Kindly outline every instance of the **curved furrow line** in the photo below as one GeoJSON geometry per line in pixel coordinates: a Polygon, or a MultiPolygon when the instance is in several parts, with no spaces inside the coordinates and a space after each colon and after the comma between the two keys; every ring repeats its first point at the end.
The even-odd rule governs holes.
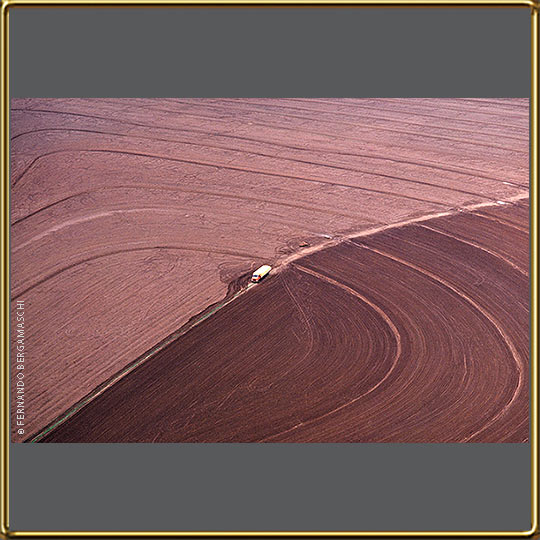
{"type": "Polygon", "coordinates": [[[83,130],[69,129],[70,132],[90,132],[108,135],[137,139],[137,138],[163,142],[175,142],[189,146],[202,147],[221,149],[234,152],[241,152],[246,155],[265,157],[289,162],[306,164],[334,170],[345,171],[363,174],[368,174],[377,177],[385,178],[402,182],[428,186],[438,189],[479,197],[486,198],[489,200],[496,201],[497,197],[491,197],[481,193],[447,186],[419,180],[365,170],[354,167],[349,167],[289,157],[277,156],[268,153],[240,150],[229,147],[222,146],[171,140],[152,137],[146,137],[135,135],[128,135],[109,132],[103,132],[88,130],[83,130]]]}
{"type": "Polygon", "coordinates": [[[510,399],[493,418],[482,427],[461,441],[467,442],[484,431],[502,417],[512,406],[520,394],[523,384],[523,374],[526,368],[525,361],[518,352],[510,337],[506,333],[504,329],[486,310],[466,294],[455,287],[445,279],[432,273],[431,272],[401,258],[391,254],[363,244],[363,247],[380,255],[412,269],[426,276],[450,290],[462,298],[487,319],[491,323],[506,345],[512,357],[515,364],[518,376],[518,383],[510,399]]]}
{"type": "Polygon", "coordinates": [[[521,227],[512,222],[508,220],[504,220],[503,218],[493,216],[480,212],[475,212],[475,215],[481,218],[500,223],[506,226],[527,234],[529,234],[529,229],[521,227]]]}
{"type": "MultiPolygon", "coordinates": [[[[452,117],[430,114],[416,111],[403,111],[394,111],[403,114],[420,116],[442,120],[449,120],[456,121],[456,117],[452,117]]],[[[480,124],[489,125],[496,127],[507,127],[507,123],[500,123],[477,120],[472,120],[461,118],[457,121],[464,123],[470,123],[474,125],[480,124]]],[[[360,108],[368,110],[375,110],[380,111],[380,108],[375,107],[371,107],[368,105],[355,103],[354,106],[360,108]]],[[[330,104],[331,102],[314,98],[313,101],[328,103],[330,104]]],[[[306,101],[301,98],[289,98],[295,101],[306,101]]],[[[353,105],[344,101],[343,105],[353,105]]],[[[519,126],[515,125],[510,127],[518,128],[519,126]]],[[[387,111],[393,112],[392,108],[387,111]]]]}
{"type": "MultiPolygon", "coordinates": [[[[278,108],[280,112],[285,108],[300,111],[313,112],[311,109],[279,105],[270,104],[258,106],[255,114],[268,114],[267,107],[278,108]]],[[[425,129],[425,124],[396,120],[387,117],[374,115],[370,114],[369,119],[374,119],[386,121],[402,125],[413,126],[425,129]]],[[[447,131],[453,131],[471,134],[478,134],[478,131],[462,129],[450,126],[428,126],[434,129],[441,129],[447,131]]],[[[353,115],[339,111],[327,111],[322,111],[323,114],[333,114],[351,118],[351,116],[358,118],[365,121],[367,117],[360,115],[353,115]]],[[[164,112],[168,114],[184,114],[184,111],[151,107],[147,108],[143,106],[146,110],[164,112]]],[[[201,105],[197,104],[197,106],[208,108],[224,112],[226,109],[218,104],[207,104],[201,105]]],[[[523,142],[527,142],[528,138],[528,133],[522,137],[507,135],[504,138],[523,142]]],[[[395,132],[399,131],[393,129],[374,125],[370,125],[369,129],[395,132]]],[[[410,131],[406,132],[399,130],[400,133],[410,134],[427,137],[431,137],[431,135],[424,135],[416,131],[410,131]]],[[[226,103],[238,104],[238,100],[228,98],[224,98],[219,101],[226,103]]],[[[325,120],[318,117],[314,121],[335,124],[339,123],[331,120],[325,120]]],[[[257,106],[251,102],[242,102],[242,106],[257,106]]],[[[368,129],[363,126],[356,123],[349,123],[360,129],[368,129]]],[[[462,139],[451,139],[462,142],[470,142],[462,139]]],[[[484,134],[491,137],[498,137],[494,134],[484,134]]],[[[340,125],[347,124],[346,122],[339,122],[340,125]]],[[[370,110],[380,110],[375,107],[370,110]]],[[[299,118],[308,119],[308,117],[298,117],[299,118]]],[[[287,116],[296,117],[292,115],[284,115],[287,116]]],[[[207,118],[205,115],[201,117],[207,118]]]]}
{"type": "MultiPolygon", "coordinates": [[[[298,180],[308,182],[349,188],[361,191],[382,194],[431,204],[447,208],[451,207],[450,205],[433,200],[410,196],[402,194],[397,194],[393,191],[372,189],[348,184],[296,176],[245,168],[200,161],[175,158],[137,152],[88,149],[84,152],[91,153],[105,153],[136,156],[174,162],[185,163],[202,166],[211,167],[217,169],[231,170],[239,172],[250,173],[281,178],[298,180]]],[[[34,165],[37,161],[52,155],[63,153],[72,153],[69,149],[42,154],[34,159],[14,182],[12,188],[21,180],[34,165]]]]}
{"type": "MultiPolygon", "coordinates": [[[[288,149],[304,151],[305,147],[283,144],[262,139],[248,137],[244,137],[227,133],[214,132],[189,128],[185,129],[137,123],[113,118],[67,112],[36,109],[32,109],[31,112],[58,114],[85,117],[128,125],[159,130],[187,133],[193,133],[245,141],[250,143],[257,142],[271,146],[288,149]]],[[[474,169],[443,167],[435,162],[429,161],[420,162],[380,156],[375,154],[369,154],[345,152],[336,151],[330,148],[317,148],[316,151],[338,155],[354,157],[362,157],[376,160],[392,162],[424,167],[459,174],[466,176],[471,175],[496,182],[501,182],[520,187],[524,187],[524,184],[506,181],[483,174],[481,170],[474,169]]],[[[304,133],[325,136],[331,138],[335,138],[335,134],[326,133],[309,130],[304,133]]],[[[299,130],[284,126],[274,128],[279,130],[289,131],[297,133],[299,130]]],[[[346,140],[357,141],[357,138],[339,135],[339,140],[346,140]]],[[[254,124],[260,127],[269,127],[265,124],[254,124]]],[[[26,109],[13,108],[10,110],[21,111],[26,109]]],[[[51,128],[60,130],[63,128],[51,128]]]]}
{"type": "MultiPolygon", "coordinates": [[[[440,116],[436,114],[420,113],[415,112],[418,109],[433,111],[450,111],[455,110],[463,113],[469,111],[469,109],[451,107],[451,102],[459,101],[460,103],[470,101],[463,98],[437,98],[433,99],[427,98],[413,98],[409,100],[407,109],[414,107],[413,112],[401,111],[397,111],[391,108],[376,107],[374,101],[381,105],[393,105],[394,99],[390,98],[349,98],[337,99],[305,98],[282,98],[283,102],[303,103],[307,104],[312,103],[331,105],[342,107],[349,109],[353,108],[357,109],[374,110],[380,112],[399,112],[406,114],[417,116],[426,116],[438,119],[448,119],[455,120],[455,118],[440,116]]],[[[528,104],[516,103],[505,108],[504,103],[493,103],[501,106],[497,108],[509,111],[516,112],[515,108],[519,105],[523,112],[522,116],[528,116],[528,104]]],[[[466,123],[475,123],[475,120],[465,119],[458,118],[458,121],[466,123]]],[[[259,102],[265,98],[249,98],[249,102],[259,102]]],[[[472,109],[473,113],[485,115],[486,111],[472,109]]],[[[302,107],[301,110],[311,111],[310,107],[302,107]]],[[[519,114],[517,115],[512,115],[511,118],[517,118],[519,114]]],[[[326,109],[330,113],[334,111],[326,109]]],[[[505,124],[496,124],[500,126],[505,124]]],[[[417,124],[421,126],[425,124],[417,124]]]]}
{"type": "MultiPolygon", "coordinates": [[[[491,148],[508,149],[501,146],[478,142],[470,140],[464,140],[461,138],[447,137],[435,135],[427,135],[423,134],[418,131],[406,131],[374,125],[364,126],[354,122],[344,122],[335,120],[329,120],[318,117],[315,121],[332,125],[336,124],[343,125],[349,125],[361,130],[377,130],[403,134],[427,138],[433,138],[439,140],[446,140],[471,145],[487,146],[491,148]]],[[[302,120],[308,120],[312,119],[311,117],[282,113],[279,115],[282,117],[296,118],[302,120]]],[[[335,111],[327,113],[337,115],[342,115],[350,118],[351,114],[335,111]]],[[[262,111],[259,105],[258,113],[261,115],[270,115],[271,113],[264,111],[265,105],[262,111]]],[[[313,114],[314,110],[301,108],[297,110],[302,110],[313,114]]],[[[520,140],[524,143],[528,142],[525,136],[523,139],[514,139],[520,140]]],[[[460,119],[444,117],[446,119],[455,121],[460,119]]],[[[526,153],[523,151],[513,149],[511,150],[520,153],[526,153]]],[[[485,134],[490,137],[496,138],[498,136],[485,134]]],[[[411,124],[406,122],[399,122],[402,124],[411,124]]],[[[362,115],[359,119],[366,120],[362,115]]],[[[473,131],[468,131],[468,133],[476,133],[473,131]]],[[[446,126],[442,129],[449,130],[446,126]]],[[[284,108],[281,106],[280,111],[284,108]]],[[[417,114],[421,116],[427,115],[417,114]]],[[[442,118],[436,116],[434,118],[442,118]]]]}
{"type": "Polygon", "coordinates": [[[482,246],[479,244],[465,239],[456,235],[441,230],[433,225],[429,226],[424,223],[419,223],[418,226],[444,236],[455,239],[459,242],[466,244],[481,250],[501,260],[519,272],[526,277],[530,276],[528,270],[523,269],[499,253],[482,246]]]}
{"type": "MultiPolygon", "coordinates": [[[[407,437],[406,432],[403,428],[397,427],[395,436],[382,435],[384,430],[383,427],[388,408],[385,404],[399,405],[394,410],[393,414],[398,414],[408,407],[413,409],[416,414],[418,412],[417,405],[418,407],[417,397],[418,391],[415,387],[418,382],[418,377],[422,377],[422,371],[427,364],[414,361],[416,357],[421,356],[422,352],[426,350],[426,345],[424,331],[424,327],[417,328],[418,322],[414,319],[418,316],[418,312],[427,311],[432,309],[431,304],[422,303],[416,305],[416,310],[400,310],[399,319],[394,316],[394,320],[398,320],[402,328],[417,334],[416,338],[419,340],[416,344],[416,348],[414,356],[410,356],[410,349],[408,356],[403,355],[403,361],[400,362],[401,368],[408,368],[409,372],[405,380],[401,379],[397,387],[395,380],[390,394],[385,397],[386,388],[378,398],[378,413],[377,418],[372,419],[373,422],[383,421],[379,425],[381,430],[381,434],[376,436],[377,441],[371,439],[365,440],[362,437],[362,442],[394,442],[399,436],[399,442],[406,442],[402,437],[407,437]],[[413,332],[416,327],[419,332],[413,332]]],[[[359,260],[358,254],[359,244],[351,240],[347,239],[339,245],[350,245],[355,251],[349,255],[341,251],[339,255],[340,260],[349,262],[349,268],[353,268],[358,264],[359,260]]],[[[385,307],[393,306],[393,309],[399,308],[399,304],[386,298],[387,305],[385,307]]],[[[399,335],[403,336],[402,343],[409,341],[409,349],[410,347],[410,335],[408,338],[403,332],[399,335]]],[[[372,288],[367,285],[374,292],[381,292],[378,286],[372,288]]],[[[366,286],[360,278],[358,284],[363,287],[366,286]]],[[[427,385],[429,381],[424,379],[422,384],[427,385]]],[[[313,260],[315,267],[319,267],[318,263],[313,260]]],[[[450,406],[446,403],[445,408],[450,406]]],[[[433,313],[435,317],[436,308],[433,313]]],[[[325,277],[330,277],[325,273],[325,277]]],[[[342,283],[339,279],[335,280],[342,283]]],[[[337,245],[336,249],[340,249],[337,245]]],[[[312,266],[309,270],[313,270],[312,266]]],[[[443,320],[440,324],[444,324],[443,320]]],[[[361,442],[357,440],[353,442],[361,442]]],[[[322,267],[325,267],[324,262],[322,267]]]]}
{"type": "MultiPolygon", "coordinates": [[[[508,147],[492,144],[480,142],[465,141],[461,138],[430,135],[426,135],[413,131],[407,131],[370,125],[365,127],[361,126],[353,122],[339,122],[340,125],[347,125],[356,128],[357,130],[372,131],[376,130],[399,134],[400,135],[409,135],[414,137],[432,140],[437,140],[453,142],[475,147],[480,147],[509,151],[508,147]]],[[[309,117],[284,113],[281,113],[281,117],[293,118],[301,120],[313,120],[309,117]]],[[[337,122],[325,120],[319,117],[317,117],[316,122],[333,125],[337,123],[337,122]]],[[[512,148],[511,151],[518,154],[528,155],[528,150],[521,150],[512,148]]]]}
{"type": "MultiPolygon", "coordinates": [[[[196,106],[218,105],[223,102],[227,102],[240,105],[251,104],[257,104],[261,106],[275,106],[275,102],[292,103],[304,103],[308,104],[317,103],[350,107],[355,102],[361,104],[361,108],[369,108],[381,112],[381,108],[370,107],[369,103],[375,102],[385,104],[401,100],[392,98],[289,98],[253,98],[172,98],[160,100],[170,104],[179,103],[183,105],[196,106]]],[[[462,108],[451,107],[451,102],[466,103],[474,100],[463,98],[411,98],[408,106],[413,105],[417,107],[441,110],[442,106],[436,102],[442,102],[447,110],[455,110],[463,112],[462,108]]],[[[510,106],[502,100],[514,98],[501,98],[500,101],[491,100],[491,104],[498,105],[498,109],[511,110],[519,113],[511,117],[518,117],[520,113],[528,118],[529,105],[526,98],[516,98],[510,106]],[[515,111],[516,107],[523,111],[515,111]]],[[[138,105],[128,105],[128,108],[139,107],[149,111],[153,108],[145,105],[152,100],[139,98],[143,101],[137,101],[138,105]]],[[[105,103],[114,104],[114,98],[102,98],[101,101],[105,103]]],[[[175,109],[162,109],[169,112],[182,112],[175,109]]],[[[472,110],[473,113],[485,114],[484,111],[472,110]]],[[[474,120],[463,119],[464,122],[474,122],[474,120]]],[[[311,111],[311,108],[302,108],[301,110],[311,111]]],[[[484,101],[479,99],[474,103],[481,103],[484,101]]],[[[289,108],[298,109],[298,107],[293,107],[289,104],[289,108]]],[[[393,109],[383,109],[392,112],[393,109]]],[[[465,110],[470,111],[470,108],[465,110]]]]}
{"type": "MultiPolygon", "coordinates": [[[[91,194],[117,190],[144,190],[167,191],[194,194],[209,195],[221,198],[236,200],[266,203],[287,207],[352,218],[358,218],[358,213],[339,212],[329,208],[289,203],[276,199],[257,197],[244,196],[225,193],[218,191],[186,188],[175,186],[165,186],[157,184],[147,184],[139,183],[135,185],[122,185],[98,188],[79,192],[44,206],[12,222],[12,226],[16,225],[35,215],[68,201],[84,195],[91,195],[91,194]]],[[[373,220],[363,220],[369,223],[376,224],[373,220]]]]}
{"type": "MultiPolygon", "coordinates": [[[[151,212],[160,213],[167,215],[174,213],[182,214],[193,207],[176,205],[168,208],[148,206],[146,207],[135,207],[109,210],[85,215],[77,218],[61,222],[46,229],[12,248],[12,254],[43,238],[51,234],[72,226],[102,218],[116,215],[121,216],[126,214],[151,212]]],[[[213,210],[213,216],[228,216],[235,215],[234,211],[221,211],[213,210]]],[[[318,235],[318,230],[309,229],[304,222],[303,234],[309,234],[314,236],[318,235]]],[[[289,218],[280,218],[281,223],[297,224],[297,220],[289,218]]]]}
{"type": "Polygon", "coordinates": [[[65,272],[83,264],[114,255],[125,253],[141,251],[153,251],[161,249],[166,250],[193,251],[193,252],[214,253],[250,259],[262,259],[260,255],[256,254],[232,251],[231,250],[215,249],[203,247],[191,246],[159,245],[154,246],[138,247],[117,249],[101,254],[85,258],[60,269],[42,278],[23,290],[13,295],[10,299],[12,302],[24,295],[34,288],[59,275],[65,272]]]}
{"type": "Polygon", "coordinates": [[[300,427],[306,426],[332,415],[350,406],[371,393],[384,383],[394,370],[401,356],[402,349],[400,333],[394,323],[382,309],[366,297],[350,287],[325,275],[297,264],[293,264],[294,268],[328,283],[345,291],[349,294],[357,298],[376,312],[381,317],[391,330],[396,342],[396,352],[390,368],[382,378],[374,385],[369,389],[347,402],[321,415],[304,421],[286,430],[270,435],[255,442],[266,442],[274,438],[291,432],[300,427]]]}

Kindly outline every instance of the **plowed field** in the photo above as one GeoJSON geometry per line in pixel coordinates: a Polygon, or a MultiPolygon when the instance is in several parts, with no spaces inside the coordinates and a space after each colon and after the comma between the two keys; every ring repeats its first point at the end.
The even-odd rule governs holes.
{"type": "MultiPolygon", "coordinates": [[[[528,193],[528,100],[511,99],[338,99],[144,100],[134,99],[18,99],[11,102],[11,302],[25,301],[25,435],[12,434],[16,442],[40,431],[177,330],[225,297],[232,283],[240,283],[258,264],[282,265],[282,270],[190,331],[169,347],[189,347],[194,361],[185,363],[185,353],[166,348],[158,354],[177,358],[186,374],[200,366],[204,349],[222,339],[239,348],[212,366],[212,378],[196,379],[178,391],[187,412],[195,394],[213,390],[204,386],[218,377],[223,390],[193,406],[210,415],[207,402],[227,398],[215,414],[243,403],[245,427],[218,424],[195,432],[180,427],[188,420],[144,419],[141,400],[131,412],[145,428],[132,433],[127,418],[122,433],[110,436],[123,440],[241,440],[293,440],[371,440],[370,431],[350,432],[331,423],[315,437],[316,422],[291,430],[292,426],[341,406],[376,383],[408,345],[404,336],[400,353],[387,309],[366,297],[363,285],[353,281],[344,288],[319,276],[344,284],[335,267],[309,266],[330,245],[337,259],[350,249],[358,250],[360,264],[365,255],[405,272],[402,259],[438,276],[408,239],[413,260],[396,251],[396,261],[346,238],[391,224],[488,203],[495,205],[435,221],[458,229],[433,231],[419,224],[401,228],[429,243],[431,236],[458,256],[466,249],[504,263],[493,252],[503,249],[510,275],[526,280],[522,272],[527,243],[526,207],[496,205],[497,200],[511,201],[528,193]],[[199,333],[235,309],[250,309],[244,313],[268,339],[268,352],[258,355],[257,331],[250,346],[226,325],[211,339],[199,333]],[[241,351],[250,352],[252,377],[230,365],[241,351]],[[306,372],[308,358],[315,379],[300,397],[297,371],[306,372]],[[340,348],[324,354],[318,343],[348,343],[346,358],[340,348]],[[372,372],[354,368],[360,358],[372,358],[378,350],[372,372]],[[263,411],[267,403],[284,410],[283,417],[263,411]],[[338,377],[337,365],[349,358],[353,363],[338,377]],[[321,298],[312,316],[304,305],[321,298]],[[281,320],[287,320],[291,330],[280,336],[281,320]],[[235,376],[248,377],[233,392],[235,376]],[[324,310],[331,306],[335,309],[330,325],[324,310]],[[361,316],[352,315],[352,296],[361,316]],[[335,382],[323,396],[323,383],[335,382]],[[293,259],[303,253],[313,253],[304,259],[293,259]],[[262,294],[271,289],[274,300],[262,294]],[[286,349],[289,363],[280,356],[286,349]]],[[[519,362],[496,360],[509,372],[490,371],[481,398],[498,408],[519,384],[509,411],[521,406],[525,376],[514,371],[525,354],[515,345],[519,362]],[[509,376],[505,390],[494,379],[509,376]]],[[[496,341],[492,323],[477,308],[439,284],[439,289],[456,303],[456,324],[465,326],[464,313],[476,318],[469,326],[496,341]]],[[[513,412],[501,412],[501,418],[474,436],[475,426],[445,432],[445,438],[523,438],[523,431],[506,431],[505,417],[513,412]]],[[[515,319],[508,331],[511,342],[521,343],[522,335],[512,334],[523,321],[521,292],[515,297],[505,296],[504,307],[515,319]]],[[[455,363],[458,355],[476,374],[480,360],[459,343],[443,343],[455,363]]],[[[387,426],[379,431],[378,440],[421,440],[421,430],[406,437],[387,426]]],[[[159,361],[154,357],[114,384],[114,392],[159,361]]],[[[492,302],[502,300],[506,284],[486,282],[492,302]]],[[[489,405],[475,422],[484,426],[493,410],[489,405]]],[[[467,291],[476,303],[498,318],[498,312],[467,291]]],[[[108,440],[101,430],[82,436],[108,440]]],[[[433,279],[424,273],[418,286],[433,279]]],[[[373,399],[382,384],[365,397],[373,399]]],[[[119,401],[131,403],[128,391],[119,401]]],[[[410,302],[423,298],[412,292],[410,302]]],[[[466,397],[453,396],[464,406],[466,397]]],[[[385,382],[398,373],[394,367],[385,382]]],[[[421,279],[409,265],[407,272],[421,279]]]]}
{"type": "Polygon", "coordinates": [[[528,234],[518,229],[527,225],[527,205],[522,203],[491,214],[502,221],[487,220],[481,212],[465,213],[395,228],[349,241],[304,257],[214,314],[104,392],[46,436],[44,441],[123,442],[520,442],[528,440],[528,234]]]}

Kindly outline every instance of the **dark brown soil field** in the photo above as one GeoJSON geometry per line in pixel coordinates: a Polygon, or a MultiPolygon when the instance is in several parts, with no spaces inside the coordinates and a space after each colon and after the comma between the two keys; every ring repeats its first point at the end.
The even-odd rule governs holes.
{"type": "MultiPolygon", "coordinates": [[[[524,196],[528,191],[528,100],[397,99],[329,100],[24,99],[11,101],[11,299],[26,301],[25,437],[12,433],[16,442],[38,432],[198,314],[225,297],[229,286],[263,262],[282,267],[302,250],[307,253],[334,243],[336,256],[353,246],[343,240],[360,232],[421,217],[524,196]]],[[[299,266],[297,262],[210,317],[173,345],[185,351],[159,353],[182,363],[184,387],[170,391],[182,397],[182,408],[199,407],[211,418],[208,402],[224,400],[219,412],[242,405],[245,424],[184,429],[185,419],[164,415],[159,426],[141,401],[130,413],[139,420],[136,436],[126,416],[121,440],[221,439],[220,428],[229,440],[265,438],[291,427],[287,413],[299,422],[325,413],[332,401],[338,405],[377,381],[397,356],[391,326],[380,311],[356,298],[353,313],[348,291],[307,272],[308,262],[324,255],[314,254],[299,266]],[[227,313],[252,319],[268,341],[266,352],[251,356],[261,345],[255,334],[231,333],[230,321],[217,325],[227,313]],[[195,376],[207,347],[223,348],[222,341],[239,348],[210,366],[213,374],[195,376]],[[316,359],[304,340],[311,335],[325,343],[348,343],[346,358],[337,348],[316,359]],[[369,373],[350,365],[342,374],[335,370],[347,360],[371,357],[374,350],[380,351],[369,373]],[[296,306],[320,297],[313,316],[325,326],[306,325],[296,306]],[[294,370],[306,371],[309,357],[315,381],[297,396],[300,380],[294,370]],[[332,375],[335,379],[317,404],[309,396],[332,375]],[[264,410],[266,404],[285,411],[281,420],[264,410]],[[244,367],[235,363],[241,351],[252,351],[244,367]],[[284,320],[296,321],[284,336],[280,329],[284,320]],[[203,396],[217,385],[226,393],[203,396]],[[271,425],[251,423],[264,414],[271,425]],[[232,385],[238,376],[246,378],[235,391],[232,385]],[[328,322],[328,305],[337,310],[328,322]],[[201,328],[212,328],[215,334],[203,335],[201,328]],[[274,291],[270,300],[264,290],[274,291]]],[[[473,245],[485,242],[491,252],[506,247],[505,256],[517,267],[520,249],[515,234],[527,237],[526,211],[515,205],[478,208],[470,224],[452,217],[452,227],[473,245]],[[498,240],[491,245],[483,236],[484,230],[498,240]]],[[[144,370],[152,370],[147,386],[161,393],[153,366],[166,361],[159,355],[102,394],[103,400],[144,370]]],[[[342,432],[334,425],[321,430],[319,440],[354,440],[359,434],[342,432]]],[[[496,407],[503,397],[490,377],[480,398],[496,407]]],[[[275,438],[318,440],[306,425],[275,438]]],[[[444,437],[465,438],[464,433],[448,425],[444,437]]],[[[506,308],[518,317],[520,303],[506,298],[506,308]]],[[[379,440],[395,440],[391,431],[381,428],[379,440]]],[[[475,437],[503,436],[490,427],[475,437]]],[[[125,395],[113,407],[117,415],[121,404],[135,398],[125,395]]],[[[477,313],[466,301],[463,312],[477,313]]],[[[457,355],[460,343],[447,345],[457,355]]],[[[319,275],[331,271],[316,265],[319,275]]],[[[422,438],[417,431],[405,440],[422,438]]],[[[504,437],[521,438],[511,430],[504,437]]]]}
{"type": "Polygon", "coordinates": [[[477,212],[468,212],[391,229],[373,235],[357,238],[299,259],[211,316],[104,392],[42,439],[51,442],[265,442],[520,442],[528,440],[528,205],[520,203],[477,212]]]}

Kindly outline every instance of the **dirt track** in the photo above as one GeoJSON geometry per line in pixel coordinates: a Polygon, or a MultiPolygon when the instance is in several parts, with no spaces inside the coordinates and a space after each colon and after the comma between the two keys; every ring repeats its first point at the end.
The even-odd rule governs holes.
{"type": "Polygon", "coordinates": [[[436,219],[359,238],[305,257],[228,305],[118,382],[44,438],[48,442],[80,441],[85,442],[235,442],[264,441],[287,442],[519,442],[528,440],[528,205],[519,204],[436,219]]]}
{"type": "MultiPolygon", "coordinates": [[[[507,199],[528,190],[528,100],[149,100],[13,100],[12,105],[12,300],[25,299],[28,324],[26,374],[27,434],[38,431],[104,381],[211,304],[224,297],[229,283],[262,262],[277,263],[306,244],[314,246],[361,230],[476,203],[507,199]]],[[[285,272],[280,280],[309,279],[297,269],[285,272]]],[[[313,287],[320,287],[320,280],[312,275],[313,287]]]]}

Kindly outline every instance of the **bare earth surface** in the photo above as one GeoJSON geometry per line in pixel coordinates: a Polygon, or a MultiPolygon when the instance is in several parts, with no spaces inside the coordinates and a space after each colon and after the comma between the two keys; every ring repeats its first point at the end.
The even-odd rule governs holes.
{"type": "MultiPolygon", "coordinates": [[[[350,241],[300,259],[209,318],[129,374],[43,438],[50,442],[266,442],[522,442],[528,439],[528,264],[527,233],[472,212],[410,225],[350,241]],[[474,245],[466,238],[469,231],[475,230],[474,245]],[[503,245],[498,240],[499,235],[508,241],[503,245]]],[[[499,215],[527,229],[527,205],[510,207],[499,215]]]]}
{"type": "MultiPolygon", "coordinates": [[[[12,300],[26,301],[26,435],[36,433],[131,362],[226,294],[229,284],[262,263],[277,264],[302,248],[309,250],[375,227],[486,202],[509,199],[528,193],[528,100],[59,100],[12,100],[12,300]]],[[[351,240],[301,258],[220,310],[106,390],[48,436],[60,440],[375,440],[382,441],[527,440],[528,240],[527,205],[518,203],[507,206],[491,206],[351,240]]]]}

